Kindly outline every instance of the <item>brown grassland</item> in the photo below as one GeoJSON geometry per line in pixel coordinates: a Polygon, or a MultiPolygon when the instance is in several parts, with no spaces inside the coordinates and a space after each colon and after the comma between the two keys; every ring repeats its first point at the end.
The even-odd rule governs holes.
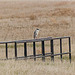
{"type": "MultiPolygon", "coordinates": [[[[51,62],[50,57],[45,60],[47,61],[43,62],[40,60],[42,59],[37,59],[37,61],[33,61],[33,59],[23,60],[19,60],[15,61],[14,59],[12,60],[0,60],[0,75],[61,75],[75,75],[75,55],[74,51],[75,47],[75,13],[75,2],[73,1],[61,1],[39,0],[15,0],[10,0],[4,1],[6,0],[0,0],[0,41],[5,41],[18,40],[29,39],[33,39],[33,33],[36,28],[39,28],[40,30],[38,38],[47,37],[58,37],[69,36],[71,37],[72,55],[72,63],[70,64],[68,59],[68,55],[63,56],[63,62],[62,64],[59,58],[60,57],[55,57],[55,63],[51,62]]],[[[13,44],[9,44],[9,51],[8,55],[9,57],[13,57],[14,55],[14,51],[13,44]]],[[[18,44],[18,56],[23,56],[23,44],[18,44]]],[[[0,45],[0,59],[5,57],[5,52],[4,54],[5,48],[4,50],[4,45],[0,45]]],[[[37,54],[40,53],[41,53],[40,43],[37,43],[37,54]]],[[[28,54],[32,53],[32,44],[27,44],[29,45],[28,50],[28,54]]],[[[55,52],[57,53],[60,51],[56,51],[59,49],[59,44],[55,45],[55,52]]],[[[68,50],[66,46],[67,45],[64,41],[63,44],[64,44],[63,51],[65,48],[65,51],[68,50]]],[[[49,48],[48,42],[46,42],[46,50],[50,49],[49,48]]],[[[59,41],[56,41],[56,43],[59,43],[59,41]]],[[[48,52],[47,50],[46,52],[48,52]]]]}

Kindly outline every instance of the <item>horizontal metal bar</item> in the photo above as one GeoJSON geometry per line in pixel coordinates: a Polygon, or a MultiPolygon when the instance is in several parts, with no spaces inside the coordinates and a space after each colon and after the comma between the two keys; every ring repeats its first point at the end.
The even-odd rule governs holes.
{"type": "Polygon", "coordinates": [[[65,52],[67,53],[61,53],[63,54],[59,53],[61,54],[56,54],[50,55],[52,54],[48,55],[42,56],[30,57],[30,59],[36,58],[40,58],[44,57],[53,56],[62,55],[69,54],[69,52],[65,52]]]}
{"type": "Polygon", "coordinates": [[[4,42],[0,42],[0,44],[11,43],[16,43],[14,42],[18,43],[31,42],[37,42],[44,41],[53,40],[60,39],[71,38],[69,37],[59,37],[55,38],[49,37],[48,38],[44,38],[36,39],[26,40],[22,40],[12,41],[4,42]]]}
{"type": "Polygon", "coordinates": [[[60,55],[69,54],[71,52],[64,52],[66,53],[61,53],[52,55],[50,56],[55,56],[60,55]]]}
{"type": "Polygon", "coordinates": [[[17,41],[17,43],[29,42],[36,42],[45,41],[52,40],[61,39],[70,38],[68,37],[61,37],[55,38],[50,37],[46,38],[42,38],[38,39],[27,40],[23,41],[25,40],[21,41],[17,41]]]}
{"type": "MultiPolygon", "coordinates": [[[[38,54],[35,56],[41,56],[43,54],[38,54]]],[[[45,53],[45,55],[48,55],[52,53],[50,53],[45,53]]],[[[30,56],[26,56],[29,57],[33,57],[33,55],[28,55],[30,56]]]]}
{"type": "MultiPolygon", "coordinates": [[[[53,54],[53,55],[51,55],[51,53],[50,54],[48,53],[48,54],[45,54],[45,56],[42,55],[42,54],[40,54],[35,57],[30,55],[30,56],[27,56],[26,58],[28,58],[28,59],[34,59],[34,58],[42,58],[42,57],[57,56],[57,55],[65,55],[65,54],[69,54],[71,52],[59,53],[59,54],[53,54]],[[41,55],[41,56],[40,55],[41,55]]],[[[25,59],[25,57],[23,56],[22,57],[17,57],[17,59],[25,59]]],[[[15,59],[15,58],[8,58],[9,61],[10,59],[15,59]]],[[[6,59],[0,59],[0,60],[6,60],[6,59]]]]}

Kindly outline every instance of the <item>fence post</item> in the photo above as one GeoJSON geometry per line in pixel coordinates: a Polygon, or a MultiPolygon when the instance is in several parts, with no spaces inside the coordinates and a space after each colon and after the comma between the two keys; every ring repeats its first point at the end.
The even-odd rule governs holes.
{"type": "Polygon", "coordinates": [[[8,59],[8,47],[6,42],[6,59],[8,59]]]}
{"type": "Polygon", "coordinates": [[[45,50],[44,45],[44,41],[42,41],[42,52],[43,58],[42,56],[42,61],[45,61],[45,50]]]}
{"type": "Polygon", "coordinates": [[[34,61],[36,61],[36,51],[35,46],[35,42],[33,42],[33,49],[34,61]]]}
{"type": "Polygon", "coordinates": [[[54,55],[53,57],[54,53],[53,42],[53,40],[51,40],[51,53],[52,57],[51,55],[51,61],[54,61],[54,55]]]}
{"type": "Polygon", "coordinates": [[[15,41],[15,59],[17,59],[17,43],[15,41]]]}
{"type": "Polygon", "coordinates": [[[61,55],[60,56],[62,62],[62,39],[60,39],[60,51],[61,55]]]}
{"type": "Polygon", "coordinates": [[[71,41],[69,36],[69,58],[71,64],[71,41]]]}
{"type": "Polygon", "coordinates": [[[25,41],[24,46],[24,57],[27,57],[27,43],[25,41]]]}

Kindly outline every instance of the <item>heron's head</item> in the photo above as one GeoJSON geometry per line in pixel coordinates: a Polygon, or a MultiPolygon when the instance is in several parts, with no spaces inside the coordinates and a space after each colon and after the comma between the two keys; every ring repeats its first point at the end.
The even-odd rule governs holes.
{"type": "Polygon", "coordinates": [[[41,30],[39,29],[37,28],[37,30],[41,30]]]}

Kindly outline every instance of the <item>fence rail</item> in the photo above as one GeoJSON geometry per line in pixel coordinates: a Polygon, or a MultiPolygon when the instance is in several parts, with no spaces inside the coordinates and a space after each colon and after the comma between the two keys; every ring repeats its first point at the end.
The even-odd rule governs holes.
{"type": "Polygon", "coordinates": [[[10,43],[14,43],[14,47],[15,53],[14,52],[15,56],[15,59],[21,58],[25,58],[28,59],[26,58],[34,59],[36,62],[36,58],[42,58],[43,61],[45,61],[45,57],[47,57],[51,56],[51,60],[54,61],[54,56],[60,55],[61,60],[62,62],[62,55],[67,54],[69,54],[69,59],[71,64],[71,42],[70,37],[58,37],[56,38],[49,37],[47,38],[34,39],[28,40],[24,40],[12,41],[4,42],[0,42],[0,44],[5,44],[6,52],[5,51],[6,55],[6,59],[8,59],[8,44],[10,43]],[[17,44],[20,43],[24,43],[24,57],[17,57],[17,44]],[[66,39],[67,38],[68,40],[68,44],[69,48],[68,52],[63,53],[62,50],[62,39],[66,39]],[[60,40],[60,53],[56,54],[54,54],[54,40],[60,40]],[[33,55],[27,55],[27,43],[33,43],[33,55]],[[36,42],[41,42],[42,52],[42,54],[36,54],[36,42]],[[50,44],[51,52],[47,53],[45,53],[45,41],[50,41],[50,44]]]}

